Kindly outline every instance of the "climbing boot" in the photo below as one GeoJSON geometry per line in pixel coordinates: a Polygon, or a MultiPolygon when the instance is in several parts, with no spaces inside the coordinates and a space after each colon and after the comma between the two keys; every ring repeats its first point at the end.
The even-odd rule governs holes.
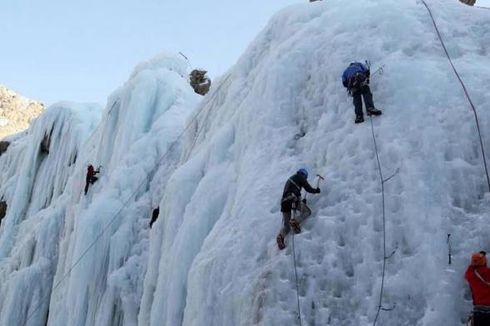
{"type": "Polygon", "coordinates": [[[364,122],[364,120],[363,115],[356,115],[355,122],[356,124],[364,122]]]}
{"type": "Polygon", "coordinates": [[[276,239],[278,247],[281,250],[283,250],[286,246],[284,242],[284,237],[280,234],[279,234],[276,239]]]}
{"type": "Polygon", "coordinates": [[[301,229],[299,224],[297,220],[295,219],[291,219],[289,222],[290,227],[292,228],[293,232],[297,234],[301,232],[301,229]]]}
{"type": "Polygon", "coordinates": [[[373,116],[378,116],[382,114],[382,111],[377,109],[373,107],[367,109],[367,114],[368,116],[375,115],[373,116]]]}

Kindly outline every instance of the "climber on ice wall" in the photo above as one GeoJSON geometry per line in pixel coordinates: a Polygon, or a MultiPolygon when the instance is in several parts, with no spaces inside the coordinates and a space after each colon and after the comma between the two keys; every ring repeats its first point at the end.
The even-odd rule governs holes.
{"type": "Polygon", "coordinates": [[[307,182],[308,174],[306,169],[302,168],[297,171],[297,173],[290,177],[286,182],[281,200],[281,210],[283,218],[283,226],[276,239],[278,246],[281,250],[285,248],[285,244],[284,240],[286,235],[289,234],[291,227],[295,233],[301,233],[300,224],[311,215],[311,211],[306,204],[306,199],[301,200],[301,191],[303,187],[308,193],[320,193],[319,187],[314,188],[307,182]]]}
{"type": "Polygon", "coordinates": [[[93,166],[93,165],[89,164],[87,168],[86,181],[85,189],[84,191],[85,195],[87,194],[89,187],[90,184],[94,184],[98,179],[95,175],[99,173],[100,173],[100,166],[96,171],[93,166]]]}
{"type": "Polygon", "coordinates": [[[467,269],[465,274],[465,278],[468,282],[471,290],[474,305],[473,310],[473,326],[486,326],[490,325],[490,270],[487,266],[486,251],[481,251],[472,255],[470,264],[467,269]]]}
{"type": "Polygon", "coordinates": [[[368,116],[373,115],[381,115],[383,112],[375,108],[373,101],[373,97],[369,85],[370,71],[367,66],[359,62],[353,62],[343,71],[342,80],[343,85],[349,92],[349,93],[353,98],[353,102],[355,109],[356,118],[355,119],[355,123],[360,123],[364,122],[362,102],[363,97],[368,116]]]}

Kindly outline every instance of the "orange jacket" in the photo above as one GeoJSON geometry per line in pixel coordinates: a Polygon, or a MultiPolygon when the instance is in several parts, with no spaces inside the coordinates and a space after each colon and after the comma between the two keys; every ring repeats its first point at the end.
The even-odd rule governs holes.
{"type": "Polygon", "coordinates": [[[474,305],[481,305],[490,306],[490,268],[483,266],[473,266],[469,265],[465,274],[465,278],[468,282],[472,292],[473,300],[474,305]],[[478,277],[476,273],[480,275],[483,280],[478,277]]]}

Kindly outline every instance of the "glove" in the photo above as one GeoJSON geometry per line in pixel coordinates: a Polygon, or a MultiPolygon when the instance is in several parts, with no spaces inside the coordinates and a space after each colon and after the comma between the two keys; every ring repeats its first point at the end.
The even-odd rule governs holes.
{"type": "Polygon", "coordinates": [[[321,192],[319,187],[315,189],[315,193],[320,193],[321,192]]]}
{"type": "Polygon", "coordinates": [[[302,202],[305,204],[307,204],[307,201],[305,197],[303,200],[302,198],[302,202]]]}

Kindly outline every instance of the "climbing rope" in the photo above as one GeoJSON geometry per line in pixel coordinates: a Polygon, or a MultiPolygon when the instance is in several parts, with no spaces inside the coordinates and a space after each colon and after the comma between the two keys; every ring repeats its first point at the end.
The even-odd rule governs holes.
{"type": "Polygon", "coordinates": [[[488,169],[487,164],[485,151],[484,149],[483,138],[481,133],[479,120],[477,112],[466,86],[456,68],[446,47],[439,29],[437,25],[434,17],[430,8],[427,4],[425,0],[421,0],[427,10],[429,14],[437,34],[438,38],[452,68],[454,72],[462,87],[466,97],[473,111],[476,125],[480,143],[483,160],[484,167],[489,191],[490,191],[490,178],[488,169]]]}
{"type": "MultiPolygon", "coordinates": [[[[139,192],[141,187],[145,185],[148,181],[148,179],[144,179],[138,186],[135,191],[131,193],[127,199],[123,203],[120,209],[115,214],[109,222],[89,245],[69,268],[68,270],[55,285],[54,285],[49,293],[41,298],[40,302],[32,312],[28,315],[25,323],[27,323],[41,307],[43,302],[51,297],[52,293],[59,287],[86,255],[102,237],[105,233],[116,220],[116,219],[132,198],[139,192]]],[[[204,107],[195,115],[184,129],[160,157],[154,169],[148,174],[154,174],[153,172],[157,170],[162,164],[164,160],[171,152],[175,147],[178,142],[190,128],[193,124],[204,111],[204,107]]],[[[221,87],[222,83],[221,83],[217,90],[221,87]]],[[[224,83],[229,76],[222,82],[224,83]]],[[[206,114],[209,115],[209,110],[206,114]]]]}
{"type": "MultiPolygon", "coordinates": [[[[219,92],[220,91],[222,86],[226,83],[231,76],[231,71],[223,80],[206,102],[206,104],[204,104],[202,109],[199,113],[199,114],[203,111],[204,111],[207,105],[207,104],[211,103],[214,98],[219,92]]],[[[195,146],[199,137],[200,137],[201,133],[204,128],[205,127],[200,127],[197,131],[192,144],[191,145],[188,154],[185,159],[188,160],[190,157],[191,153],[195,146]]],[[[203,121],[202,125],[204,126],[206,123],[211,112],[213,108],[212,106],[207,112],[203,121]]],[[[196,120],[198,119],[193,119],[196,120]]]]}
{"type": "Polygon", "coordinates": [[[378,149],[374,129],[373,120],[370,116],[371,129],[378,170],[379,172],[382,200],[382,219],[383,241],[383,262],[382,271],[380,292],[379,297],[379,301],[376,315],[374,321],[373,326],[375,326],[379,317],[381,311],[391,311],[396,307],[386,308],[382,307],[382,298],[384,293],[384,289],[386,269],[386,261],[391,257],[392,257],[396,250],[392,252],[388,257],[386,251],[386,223],[385,200],[385,191],[384,184],[393,178],[399,171],[398,168],[395,173],[388,178],[384,179],[380,162],[378,149]]]}
{"type": "Polygon", "coordinates": [[[295,277],[296,289],[297,305],[297,309],[298,317],[297,315],[298,321],[300,326],[302,326],[301,310],[299,296],[299,285],[297,273],[297,267],[296,260],[295,247],[294,236],[294,232],[292,232],[292,253],[294,268],[295,277]]]}

